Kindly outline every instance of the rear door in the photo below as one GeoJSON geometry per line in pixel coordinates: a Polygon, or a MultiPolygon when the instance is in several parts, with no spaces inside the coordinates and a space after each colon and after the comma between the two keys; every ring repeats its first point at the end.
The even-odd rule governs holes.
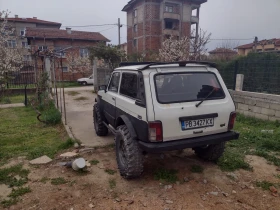
{"type": "Polygon", "coordinates": [[[115,125],[116,117],[116,102],[118,94],[120,79],[120,72],[114,72],[111,77],[108,87],[107,86],[107,91],[104,95],[102,99],[105,101],[104,106],[104,113],[107,120],[109,124],[110,124],[113,126],[115,125]]]}
{"type": "Polygon", "coordinates": [[[235,107],[223,81],[218,73],[207,71],[202,67],[186,67],[182,68],[174,68],[174,70],[155,73],[150,73],[150,82],[152,89],[155,119],[161,121],[163,126],[163,137],[164,141],[184,139],[213,134],[225,132],[227,131],[229,116],[231,112],[235,111],[235,107]],[[207,97],[209,98],[199,105],[197,104],[207,97]]]}

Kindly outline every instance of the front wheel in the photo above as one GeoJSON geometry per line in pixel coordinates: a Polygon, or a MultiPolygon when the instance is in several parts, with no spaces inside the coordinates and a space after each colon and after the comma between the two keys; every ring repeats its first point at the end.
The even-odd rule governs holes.
{"type": "Polygon", "coordinates": [[[87,84],[88,83],[84,81],[83,83],[82,81],[82,85],[86,86],[87,84]]]}
{"type": "Polygon", "coordinates": [[[201,147],[193,148],[197,156],[205,160],[212,161],[216,162],[223,154],[225,149],[225,142],[222,142],[222,143],[210,145],[206,147],[201,147]]]}
{"type": "Polygon", "coordinates": [[[122,125],[117,128],[118,132],[116,135],[116,155],[118,167],[121,175],[122,176],[127,179],[136,178],[140,176],[142,174],[143,170],[143,157],[142,152],[136,140],[132,138],[127,126],[123,125],[122,125]]]}

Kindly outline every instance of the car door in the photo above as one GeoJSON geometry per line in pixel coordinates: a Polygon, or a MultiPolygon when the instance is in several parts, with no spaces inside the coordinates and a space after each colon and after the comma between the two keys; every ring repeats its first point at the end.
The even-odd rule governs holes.
{"type": "Polygon", "coordinates": [[[109,124],[113,126],[115,125],[116,115],[116,100],[118,95],[120,79],[120,72],[114,72],[111,77],[107,90],[106,94],[104,94],[103,100],[105,101],[104,106],[104,113],[107,120],[109,124]]]}
{"type": "Polygon", "coordinates": [[[89,77],[87,81],[88,84],[93,84],[94,82],[93,75],[89,77]]]}

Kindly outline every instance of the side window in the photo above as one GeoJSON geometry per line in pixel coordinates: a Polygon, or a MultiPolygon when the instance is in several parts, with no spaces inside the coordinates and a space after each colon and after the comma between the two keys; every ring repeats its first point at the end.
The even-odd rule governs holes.
{"type": "Polygon", "coordinates": [[[121,73],[117,72],[113,74],[108,88],[108,91],[118,92],[119,82],[120,78],[120,74],[121,73]]]}
{"type": "Polygon", "coordinates": [[[122,77],[120,89],[120,94],[136,99],[137,97],[137,86],[138,88],[137,79],[137,74],[129,73],[122,73],[122,77]]]}

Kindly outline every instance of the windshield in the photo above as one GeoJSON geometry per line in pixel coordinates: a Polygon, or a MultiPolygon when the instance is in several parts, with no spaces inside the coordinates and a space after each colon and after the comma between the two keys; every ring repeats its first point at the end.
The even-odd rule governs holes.
{"type": "Polygon", "coordinates": [[[194,101],[199,101],[204,99],[208,96],[207,100],[220,99],[224,98],[225,95],[219,83],[215,74],[211,73],[175,73],[171,74],[159,74],[155,76],[155,82],[157,97],[159,103],[174,103],[194,101]],[[211,93],[210,97],[208,95],[211,93]]]}

